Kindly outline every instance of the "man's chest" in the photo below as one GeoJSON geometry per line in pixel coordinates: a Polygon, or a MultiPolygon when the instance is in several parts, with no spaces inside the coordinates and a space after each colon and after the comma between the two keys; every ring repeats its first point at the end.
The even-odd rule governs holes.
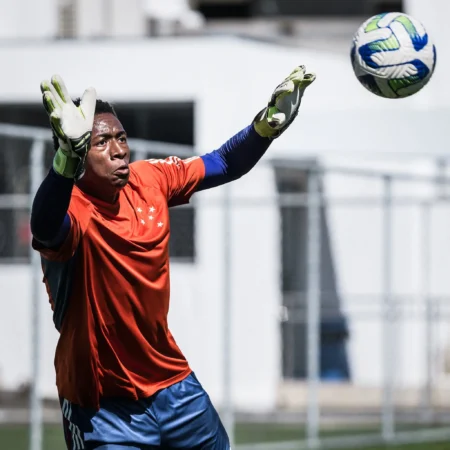
{"type": "Polygon", "coordinates": [[[137,192],[133,190],[125,190],[121,194],[118,207],[114,212],[99,209],[94,212],[92,219],[92,233],[97,234],[100,239],[105,239],[110,245],[116,241],[121,243],[128,242],[131,246],[136,245],[150,246],[153,247],[165,241],[169,234],[170,229],[168,205],[166,199],[155,189],[149,188],[142,192],[137,192]]]}

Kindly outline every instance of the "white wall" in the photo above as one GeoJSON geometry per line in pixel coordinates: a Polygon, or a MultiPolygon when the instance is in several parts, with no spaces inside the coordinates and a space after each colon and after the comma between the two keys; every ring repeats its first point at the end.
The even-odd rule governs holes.
{"type": "MultiPolygon", "coordinates": [[[[76,0],[74,21],[76,36],[80,38],[88,38],[104,36],[113,36],[117,38],[143,36],[145,32],[145,19],[143,7],[140,0],[110,0],[106,2],[102,1],[76,0]]],[[[58,7],[62,2],[58,0],[17,0],[13,1],[7,0],[0,0],[0,39],[12,40],[17,39],[36,39],[53,38],[58,35],[59,29],[58,7]]]]}
{"type": "Polygon", "coordinates": [[[145,20],[142,5],[140,0],[110,0],[106,2],[102,1],[78,0],[77,4],[76,27],[76,33],[77,37],[84,38],[112,36],[116,38],[143,36],[145,31],[145,20]]]}
{"type": "MultiPolygon", "coordinates": [[[[395,153],[443,153],[449,136],[445,112],[429,109],[429,102],[420,101],[430,95],[428,87],[416,97],[399,101],[383,100],[368,93],[353,76],[347,54],[330,54],[309,49],[287,48],[229,38],[210,37],[126,42],[59,42],[48,45],[37,43],[31,46],[0,47],[0,60],[10,61],[8,71],[0,71],[0,102],[40,101],[39,82],[55,73],[61,73],[74,97],[90,85],[96,86],[100,97],[111,101],[194,100],[196,105],[195,136],[198,152],[210,151],[249,123],[268,98],[272,90],[296,64],[303,63],[318,73],[318,79],[305,95],[300,115],[292,128],[273,144],[264,161],[283,156],[299,158],[315,155],[327,162],[349,163],[358,154],[360,166],[374,164],[367,158],[375,153],[380,157],[391,156],[395,153]],[[74,70],[74,61],[83,61],[83,70],[74,70]],[[346,159],[329,157],[346,154],[346,159]]],[[[280,225],[276,206],[269,200],[257,207],[234,208],[231,214],[233,245],[232,253],[233,333],[233,373],[235,384],[234,400],[242,409],[269,409],[274,406],[280,369],[280,352],[277,316],[280,299],[279,235],[280,225]]],[[[224,213],[216,204],[223,198],[224,188],[198,194],[199,208],[197,234],[199,246],[198,263],[194,268],[174,264],[172,282],[174,288],[170,319],[175,336],[205,386],[217,402],[221,401],[223,342],[222,337],[224,289],[223,251],[224,213]]],[[[339,287],[345,295],[380,292],[380,264],[379,219],[375,212],[365,215],[333,211],[329,214],[334,254],[337,262],[339,287]],[[372,254],[372,262],[358,263],[367,250],[354,242],[366,243],[372,254]]],[[[357,337],[350,345],[357,383],[380,383],[380,358],[364,359],[364,355],[376,355],[381,336],[379,323],[368,329],[353,321],[357,337]]],[[[275,194],[275,185],[272,172],[262,164],[257,169],[231,186],[232,197],[264,198],[275,194]]],[[[2,317],[16,317],[28,298],[26,274],[2,268],[2,286],[24,301],[14,303],[2,317]]],[[[9,372],[3,375],[7,383],[16,383],[26,375],[28,361],[14,362],[15,353],[5,348],[0,354],[0,362],[9,372]]],[[[416,269],[399,260],[395,263],[397,290],[404,290],[416,269]]],[[[366,182],[334,181],[330,178],[326,186],[329,191],[344,190],[372,193],[374,188],[359,189],[366,182]]],[[[19,325],[16,345],[26,356],[29,329],[27,323],[19,325]]],[[[448,287],[441,273],[436,281],[446,291],[448,287]]],[[[46,351],[50,355],[54,336],[50,335],[46,351]]],[[[52,374],[50,370],[46,376],[46,386],[52,386],[52,374]]],[[[384,166],[392,169],[400,166],[391,162],[384,166]]],[[[45,361],[45,367],[52,367],[50,356],[45,361]]],[[[446,236],[442,228],[436,236],[446,236]]],[[[411,381],[420,382],[420,374],[411,381]]],[[[406,242],[400,248],[408,250],[406,242]]]]}
{"type": "MultiPolygon", "coordinates": [[[[450,37],[447,19],[450,13],[450,3],[446,0],[404,0],[405,11],[420,21],[426,28],[430,38],[436,44],[437,56],[437,62],[435,74],[428,90],[430,99],[433,105],[436,105],[448,107],[450,100],[450,95],[447,88],[447,77],[450,67],[450,37]]],[[[425,98],[420,99],[425,101],[425,98]]]]}
{"type": "Polygon", "coordinates": [[[13,0],[0,0],[0,39],[38,39],[54,37],[57,30],[57,10],[56,8],[57,0],[13,0]]]}

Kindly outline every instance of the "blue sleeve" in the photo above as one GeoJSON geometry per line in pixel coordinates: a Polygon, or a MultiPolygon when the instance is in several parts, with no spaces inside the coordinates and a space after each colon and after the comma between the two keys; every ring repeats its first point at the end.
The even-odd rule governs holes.
{"type": "Polygon", "coordinates": [[[55,247],[61,244],[67,236],[70,230],[71,223],[70,218],[67,213],[71,197],[74,181],[56,174],[52,168],[50,170],[40,186],[33,201],[30,221],[31,231],[34,238],[42,244],[48,247],[55,247]]]}
{"type": "Polygon", "coordinates": [[[198,188],[199,191],[222,185],[231,181],[238,179],[250,171],[256,164],[264,154],[271,144],[272,140],[260,136],[254,129],[252,124],[235,135],[221,146],[220,148],[202,156],[205,166],[205,178],[198,188]]]}

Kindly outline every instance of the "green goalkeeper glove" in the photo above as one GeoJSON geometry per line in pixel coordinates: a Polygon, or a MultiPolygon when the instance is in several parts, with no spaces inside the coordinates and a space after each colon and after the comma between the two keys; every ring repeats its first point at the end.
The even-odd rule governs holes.
{"type": "Polygon", "coordinates": [[[313,83],[316,77],[314,73],[306,73],[306,66],[299,66],[275,89],[267,106],[258,113],[253,122],[254,128],[260,136],[272,139],[279,137],[289,126],[297,116],[301,102],[302,97],[306,88],[313,83]]]}
{"type": "Polygon", "coordinates": [[[61,77],[55,74],[50,82],[46,80],[41,83],[41,91],[43,95],[43,104],[49,116],[51,126],[58,139],[60,147],[54,156],[53,165],[54,171],[65,177],[78,180],[84,175],[86,155],[89,149],[96,105],[96,92],[94,88],[89,88],[84,92],[79,107],[74,104],[61,77]]]}

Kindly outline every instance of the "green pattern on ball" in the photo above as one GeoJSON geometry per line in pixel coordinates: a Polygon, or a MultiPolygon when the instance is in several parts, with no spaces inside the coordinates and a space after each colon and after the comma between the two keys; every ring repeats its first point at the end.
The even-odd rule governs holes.
{"type": "Polygon", "coordinates": [[[367,33],[375,30],[378,29],[378,24],[380,20],[384,17],[384,14],[380,14],[375,16],[374,16],[368,24],[367,24],[365,28],[365,32],[367,33]]]}
{"type": "Polygon", "coordinates": [[[371,51],[375,53],[375,52],[379,52],[396,50],[400,48],[400,44],[395,35],[393,34],[387,39],[372,42],[368,45],[371,51]]]}
{"type": "Polygon", "coordinates": [[[402,24],[412,39],[414,39],[418,34],[417,30],[414,25],[409,18],[403,15],[402,16],[398,16],[395,20],[395,22],[398,22],[402,24]]]}
{"type": "Polygon", "coordinates": [[[406,88],[422,81],[418,75],[412,75],[410,76],[405,78],[399,79],[392,79],[388,81],[389,85],[393,91],[397,94],[400,89],[406,88]]]}

